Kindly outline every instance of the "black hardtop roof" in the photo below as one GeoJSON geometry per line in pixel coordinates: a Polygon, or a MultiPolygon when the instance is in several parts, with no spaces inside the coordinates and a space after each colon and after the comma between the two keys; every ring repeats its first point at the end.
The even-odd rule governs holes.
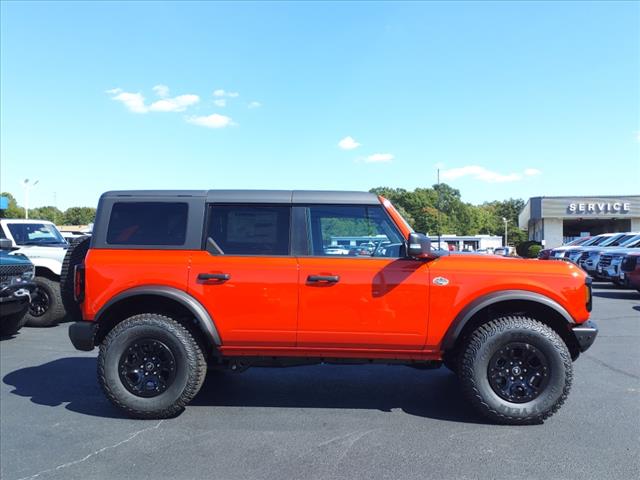
{"type": "Polygon", "coordinates": [[[192,198],[204,198],[207,202],[220,203],[256,203],[311,204],[315,203],[336,204],[380,204],[377,195],[369,192],[345,191],[288,190],[129,190],[125,191],[109,191],[104,193],[100,199],[148,198],[152,200],[181,197],[192,198]]]}

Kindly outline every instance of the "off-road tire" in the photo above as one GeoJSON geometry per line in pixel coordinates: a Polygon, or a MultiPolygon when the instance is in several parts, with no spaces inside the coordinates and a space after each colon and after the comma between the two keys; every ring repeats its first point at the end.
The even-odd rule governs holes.
{"type": "Polygon", "coordinates": [[[25,322],[28,327],[50,327],[58,324],[59,321],[65,317],[65,310],[61,299],[59,282],[50,279],[42,276],[35,276],[34,281],[38,287],[32,294],[32,301],[29,310],[25,316],[25,322]],[[32,314],[34,306],[37,301],[37,296],[45,294],[48,299],[48,305],[43,314],[35,315],[32,314]]]}
{"type": "Polygon", "coordinates": [[[81,264],[84,260],[89,249],[91,237],[83,237],[78,239],[73,240],[68,248],[62,264],[60,279],[60,290],[62,303],[67,314],[71,320],[78,321],[82,319],[80,306],[74,297],[74,274],[75,266],[81,264]]]}
{"type": "Polygon", "coordinates": [[[172,417],[180,413],[199,391],[205,379],[207,367],[204,355],[196,340],[185,327],[168,316],[148,313],[133,316],[116,325],[109,333],[100,346],[98,358],[98,380],[105,394],[114,405],[131,417],[145,419],[160,419],[172,417]],[[123,354],[136,340],[149,338],[161,342],[169,348],[175,359],[176,368],[175,377],[169,387],[159,395],[148,398],[135,395],[126,387],[119,375],[119,363],[123,354]]]}
{"type": "Polygon", "coordinates": [[[546,325],[525,316],[505,316],[494,320],[477,328],[468,338],[459,360],[459,376],[464,394],[468,401],[483,415],[494,422],[504,424],[539,424],[556,412],[566,400],[572,384],[572,363],[571,356],[566,345],[556,332],[546,325]],[[506,400],[497,394],[489,383],[489,363],[494,354],[507,345],[519,342],[530,344],[545,356],[549,366],[549,378],[546,386],[537,397],[525,403],[517,403],[506,400]]]}
{"type": "Polygon", "coordinates": [[[25,314],[22,312],[18,312],[4,317],[0,320],[0,337],[8,337],[18,332],[24,325],[26,321],[25,314]]]}

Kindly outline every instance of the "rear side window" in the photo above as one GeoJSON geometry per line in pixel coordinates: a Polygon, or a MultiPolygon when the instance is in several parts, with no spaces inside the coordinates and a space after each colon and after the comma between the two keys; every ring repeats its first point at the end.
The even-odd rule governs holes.
{"type": "Polygon", "coordinates": [[[107,234],[107,243],[114,245],[156,245],[160,246],[175,245],[183,245],[185,241],[188,211],[188,203],[138,202],[122,202],[113,204],[107,234]]]}
{"type": "Polygon", "coordinates": [[[209,210],[208,228],[206,248],[210,253],[232,255],[289,255],[290,219],[290,206],[221,205],[212,205],[209,210]]]}

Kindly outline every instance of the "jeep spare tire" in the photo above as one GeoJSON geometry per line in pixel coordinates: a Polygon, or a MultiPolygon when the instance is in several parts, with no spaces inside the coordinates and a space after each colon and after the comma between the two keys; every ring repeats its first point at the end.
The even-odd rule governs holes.
{"type": "Polygon", "coordinates": [[[76,321],[81,320],[81,312],[80,307],[74,296],[74,274],[76,266],[83,263],[89,248],[91,237],[87,236],[74,241],[68,248],[62,264],[60,280],[60,292],[62,303],[67,314],[71,320],[76,321]]]}

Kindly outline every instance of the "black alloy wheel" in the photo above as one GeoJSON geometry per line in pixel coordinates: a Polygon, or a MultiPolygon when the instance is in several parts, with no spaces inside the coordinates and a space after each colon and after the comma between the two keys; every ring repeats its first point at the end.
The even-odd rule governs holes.
{"type": "Polygon", "coordinates": [[[119,363],[119,375],[123,384],[128,391],[137,396],[146,398],[158,396],[166,391],[172,384],[175,378],[176,370],[176,363],[174,355],[168,346],[163,342],[149,338],[142,338],[131,343],[121,356],[119,363]]]}
{"type": "Polygon", "coordinates": [[[534,400],[544,391],[549,382],[550,370],[548,359],[540,350],[528,343],[514,342],[504,346],[492,356],[488,366],[488,376],[491,387],[495,393],[503,399],[515,403],[524,403],[534,400]]]}
{"type": "Polygon", "coordinates": [[[44,315],[49,309],[51,305],[51,300],[49,295],[43,288],[37,287],[33,293],[31,301],[29,308],[29,314],[35,317],[40,317],[44,315]]]}

